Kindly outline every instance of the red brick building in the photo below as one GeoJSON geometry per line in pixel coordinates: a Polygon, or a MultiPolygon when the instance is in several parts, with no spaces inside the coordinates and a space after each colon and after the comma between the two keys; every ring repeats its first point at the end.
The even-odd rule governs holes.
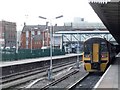
{"type": "Polygon", "coordinates": [[[46,25],[24,25],[21,35],[21,48],[24,49],[32,49],[30,48],[34,49],[38,49],[42,47],[43,46],[49,46],[50,41],[49,32],[47,28],[49,27],[46,25]]]}

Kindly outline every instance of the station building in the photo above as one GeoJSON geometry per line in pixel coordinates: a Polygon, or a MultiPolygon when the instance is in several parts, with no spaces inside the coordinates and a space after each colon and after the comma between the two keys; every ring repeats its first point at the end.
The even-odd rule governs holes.
{"type": "MultiPolygon", "coordinates": [[[[32,49],[30,48],[35,49],[39,49],[43,47],[43,48],[46,47],[48,48],[50,45],[50,25],[49,27],[47,22],[46,21],[46,25],[26,25],[24,22],[24,26],[21,33],[21,44],[20,48],[25,49],[32,49]]],[[[71,30],[71,26],[65,26],[67,27],[63,26],[57,26],[57,23],[56,25],[52,27],[52,33],[55,33],[56,31],[71,30]]]]}
{"type": "Polygon", "coordinates": [[[49,35],[49,31],[46,29],[49,28],[45,25],[27,25],[25,23],[22,31],[21,34],[21,48],[24,49],[30,49],[32,46],[32,49],[38,49],[42,47],[44,43],[45,46],[49,46],[49,42],[50,40],[49,35]]]}
{"type": "Polygon", "coordinates": [[[16,47],[16,39],[17,35],[16,28],[16,23],[15,22],[1,21],[0,22],[0,42],[1,48],[11,48],[16,47]]]}
{"type": "MultiPolygon", "coordinates": [[[[25,23],[21,34],[21,48],[24,49],[39,49],[43,47],[49,47],[50,45],[50,25],[49,27],[47,22],[46,21],[46,25],[26,25],[25,23]]],[[[75,32],[80,31],[108,31],[105,26],[101,23],[91,23],[87,22],[82,19],[81,20],[80,22],[72,22],[64,23],[64,25],[62,26],[58,26],[56,23],[53,27],[52,25],[52,46],[56,48],[62,48],[62,46],[61,46],[63,42],[64,41],[67,39],[65,38],[69,39],[70,42],[71,40],[70,38],[72,37],[67,37],[69,36],[64,34],[64,37],[61,37],[63,36],[57,34],[56,36],[56,33],[61,32],[71,32],[71,31],[75,33],[75,32]],[[64,40],[62,40],[63,38],[64,40]]],[[[73,39],[72,42],[74,42],[73,39]]],[[[79,38],[78,36],[77,38],[79,38]]]]}

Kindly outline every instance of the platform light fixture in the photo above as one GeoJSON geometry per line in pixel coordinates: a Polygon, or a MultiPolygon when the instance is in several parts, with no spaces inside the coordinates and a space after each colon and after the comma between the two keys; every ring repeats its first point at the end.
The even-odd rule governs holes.
{"type": "Polygon", "coordinates": [[[39,16],[39,18],[44,19],[45,19],[49,22],[47,23],[50,23],[50,68],[48,70],[48,80],[52,80],[53,79],[52,74],[52,20],[54,19],[58,19],[63,17],[63,15],[61,15],[54,18],[50,19],[49,19],[45,17],[41,16],[39,16]]]}

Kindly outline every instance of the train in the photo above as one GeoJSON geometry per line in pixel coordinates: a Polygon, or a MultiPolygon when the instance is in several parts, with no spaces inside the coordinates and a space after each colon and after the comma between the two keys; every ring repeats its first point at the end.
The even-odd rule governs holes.
{"type": "Polygon", "coordinates": [[[113,46],[113,44],[109,42],[105,39],[98,37],[94,37],[90,38],[84,42],[84,48],[83,52],[84,50],[83,57],[84,67],[87,72],[105,72],[105,71],[107,68],[113,61],[115,57],[116,53],[115,50],[116,52],[116,48],[114,44],[113,46]]]}

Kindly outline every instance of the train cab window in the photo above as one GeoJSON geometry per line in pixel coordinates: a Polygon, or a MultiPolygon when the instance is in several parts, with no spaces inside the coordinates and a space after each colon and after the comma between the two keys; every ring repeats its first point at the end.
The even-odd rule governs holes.
{"type": "Polygon", "coordinates": [[[107,49],[107,45],[105,44],[101,44],[101,49],[100,47],[102,53],[103,52],[107,52],[108,50],[107,49]]]}
{"type": "Polygon", "coordinates": [[[86,54],[90,54],[91,50],[91,46],[88,44],[87,43],[84,47],[84,53],[86,54]]]}

